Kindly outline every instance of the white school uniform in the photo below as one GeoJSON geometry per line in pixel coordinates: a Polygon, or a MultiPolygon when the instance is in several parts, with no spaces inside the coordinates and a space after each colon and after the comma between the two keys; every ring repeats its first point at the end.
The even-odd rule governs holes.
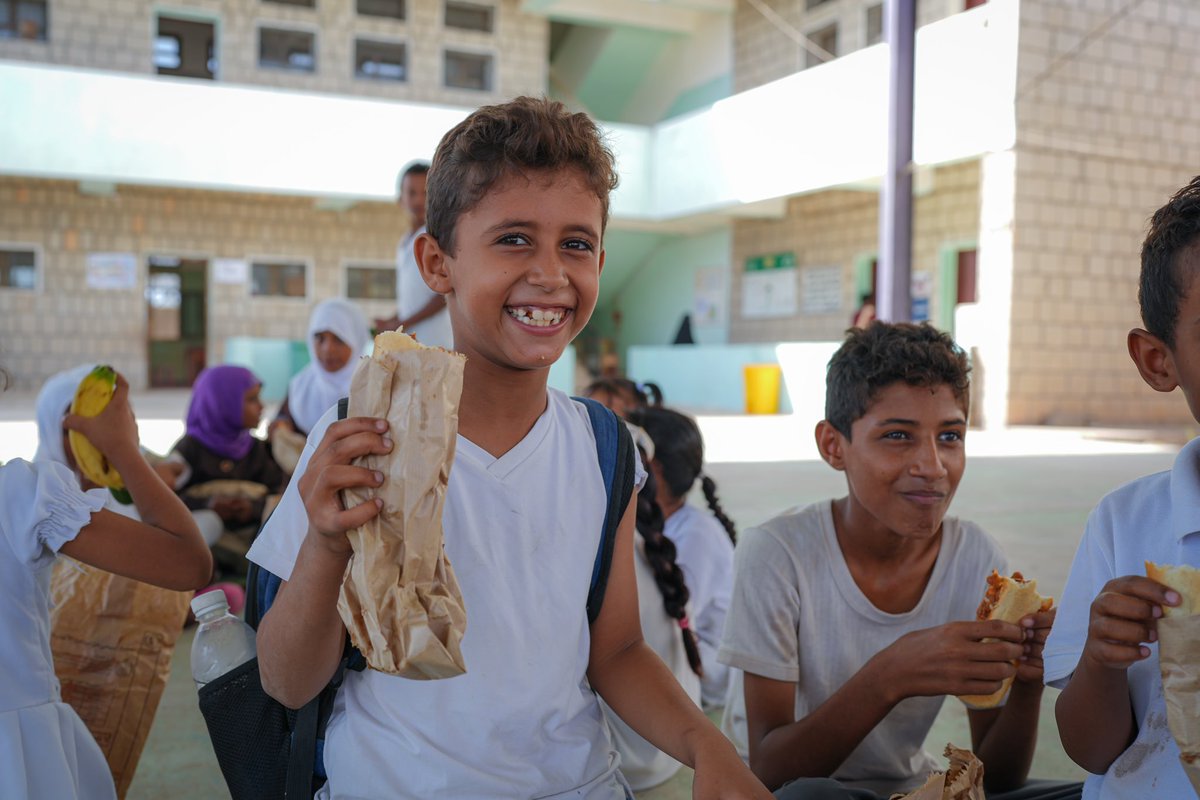
{"type": "MultiPolygon", "coordinates": [[[[1051,633],[1043,651],[1045,683],[1058,688],[1066,687],[1080,659],[1087,636],[1091,604],[1108,580],[1125,575],[1145,575],[1144,561],[1200,566],[1200,439],[1194,439],[1180,451],[1171,470],[1140,478],[1106,495],[1092,512],[1070,570],[1051,633]]],[[[1132,665],[1127,670],[1130,697],[1138,736],[1103,775],[1090,775],[1084,784],[1083,800],[1142,800],[1146,798],[1188,798],[1196,796],[1179,760],[1181,754],[1168,726],[1158,656],[1158,643],[1150,643],[1151,656],[1132,665]]]]}
{"type": "Polygon", "coordinates": [[[81,493],[71,472],[61,465],[48,462],[33,464],[19,459],[0,468],[0,676],[0,796],[6,800],[74,800],[106,800],[116,797],[112,776],[102,752],[75,711],[61,700],[60,684],[55,675],[50,645],[49,582],[57,551],[72,540],[104,503],[101,496],[81,493]]]}
{"type": "MultiPolygon", "coordinates": [[[[547,408],[524,438],[499,460],[459,435],[443,516],[445,548],[463,590],[468,622],[463,645],[467,674],[439,681],[414,681],[372,671],[349,673],[337,696],[327,732],[324,761],[330,779],[318,798],[474,798],[523,797],[623,800],[628,790],[596,696],[585,679],[591,641],[585,606],[607,502],[586,409],[560,392],[549,390],[547,408]]],[[[287,581],[308,528],[295,479],[247,557],[287,581]]],[[[336,411],[329,411],[312,432],[295,474],[301,475],[336,411]]],[[[645,478],[639,464],[637,484],[645,478]]]]}
{"type": "Polygon", "coordinates": [[[717,659],[733,589],[734,571],[734,546],[725,529],[709,511],[686,503],[665,521],[664,534],[675,544],[677,551],[676,562],[683,571],[690,595],[690,603],[694,613],[692,624],[696,634],[704,671],[701,681],[702,699],[705,707],[718,707],[724,704],[730,678],[730,668],[717,659]]]}

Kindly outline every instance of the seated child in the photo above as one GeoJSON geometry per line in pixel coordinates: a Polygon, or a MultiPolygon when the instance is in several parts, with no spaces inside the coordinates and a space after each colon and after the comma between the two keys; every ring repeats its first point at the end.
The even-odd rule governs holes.
{"type": "Polygon", "coordinates": [[[667,408],[646,408],[633,413],[631,421],[644,427],[654,444],[655,454],[649,466],[656,479],[657,501],[665,516],[665,534],[676,546],[678,563],[684,572],[691,595],[694,625],[704,666],[702,694],[705,707],[714,708],[724,705],[729,683],[729,668],[716,660],[733,586],[734,545],[737,537],[733,523],[724,513],[717,498],[715,481],[703,473],[703,441],[699,428],[691,418],[667,408]],[[706,511],[686,501],[698,477],[708,506],[706,511]]]}
{"type": "MultiPolygon", "coordinates": [[[[744,729],[734,733],[748,742],[750,767],[781,798],[874,798],[913,789],[939,764],[921,747],[947,695],[990,694],[1016,674],[1004,707],[968,711],[973,750],[984,763],[989,798],[1024,785],[1035,743],[1042,688],[1041,647],[1053,619],[1053,611],[1028,616],[1018,624],[974,619],[992,569],[1008,574],[1008,564],[995,541],[972,523],[946,516],[964,470],[969,384],[966,356],[948,336],[927,325],[877,323],[851,331],[828,365],[826,418],[817,424],[816,440],[823,459],[846,476],[848,496],[794,509],[743,532],[736,552],[735,585],[719,658],[743,672],[744,729]]],[[[1078,797],[1077,785],[1019,795],[1023,797],[1078,797]]]]}
{"type": "Polygon", "coordinates": [[[19,459],[0,466],[0,643],[0,796],[8,800],[113,800],[117,795],[106,758],[76,712],[62,700],[51,657],[49,590],[51,574],[58,552],[116,574],[176,590],[193,590],[209,580],[211,557],[186,509],[150,468],[138,449],[137,428],[128,404],[128,385],[120,376],[110,404],[95,418],[66,417],[65,426],[83,433],[120,473],[144,523],[105,510],[102,498],[82,492],[70,470],[50,458],[33,464],[19,459]]]}
{"type": "Polygon", "coordinates": [[[322,301],[314,308],[310,317],[307,342],[311,361],[290,380],[287,393],[271,428],[283,427],[306,437],[323,413],[349,394],[351,380],[361,354],[370,339],[370,329],[365,315],[353,302],[339,298],[322,301]]]}
{"type": "MultiPolygon", "coordinates": [[[[689,618],[689,591],[683,572],[677,564],[675,545],[663,533],[664,521],[662,511],[655,499],[655,478],[651,472],[637,497],[636,528],[639,535],[634,544],[634,563],[639,601],[639,615],[644,639],[671,671],[692,700],[700,704],[700,676],[705,672],[689,618]]],[[[604,709],[621,762],[622,772],[633,791],[643,791],[669,780],[680,769],[680,763],[637,734],[605,704],[604,709]]],[[[629,425],[643,463],[650,463],[655,447],[644,430],[629,425]]]]}
{"type": "MultiPolygon", "coordinates": [[[[1064,688],[1055,706],[1058,727],[1066,754],[1092,774],[1084,784],[1088,800],[1115,798],[1190,798],[1196,795],[1180,762],[1180,751],[1168,727],[1155,627],[1164,607],[1179,605],[1179,595],[1145,576],[1144,561],[1200,567],[1200,439],[1194,439],[1180,451],[1171,470],[1140,478],[1106,495],[1091,514],[1068,576],[1055,629],[1045,645],[1045,677],[1048,684],[1064,688]]],[[[1142,249],[1139,300],[1144,327],[1129,331],[1127,348],[1144,382],[1160,393],[1180,388],[1194,418],[1200,422],[1200,344],[1195,321],[1200,318],[1200,177],[1196,177],[1153,215],[1142,249]]]]}
{"type": "Polygon", "coordinates": [[[250,370],[239,366],[223,365],[205,368],[196,379],[187,415],[185,435],[176,443],[164,463],[174,478],[173,485],[190,509],[210,508],[220,516],[227,529],[233,530],[257,524],[262,515],[267,495],[282,492],[288,478],[274,459],[266,442],[253,436],[250,431],[258,426],[262,413],[261,382],[250,370]],[[231,481],[215,485],[216,491],[205,491],[205,485],[215,481],[231,481]],[[233,482],[245,482],[242,490],[233,482]]]}
{"type": "Polygon", "coordinates": [[[584,389],[584,396],[596,400],[625,420],[633,411],[649,406],[659,407],[662,403],[662,393],[657,384],[649,383],[640,384],[627,378],[615,377],[608,377],[595,380],[584,389]]]}
{"type": "MultiPolygon", "coordinates": [[[[328,780],[317,797],[626,800],[630,795],[600,707],[601,698],[636,732],[695,771],[695,796],[719,800],[765,800],[770,797],[642,638],[633,554],[634,498],[623,512],[601,610],[590,623],[586,605],[607,502],[589,415],[580,404],[546,386],[549,369],[588,322],[597,301],[609,194],[617,179],[613,160],[593,120],[548,100],[522,99],[477,109],[441,139],[428,174],[428,230],[416,239],[414,253],[426,284],[447,299],[456,350],[466,355],[455,454],[445,496],[444,545],[462,590],[468,619],[462,647],[467,673],[445,680],[411,681],[374,670],[346,673],[329,720],[323,756],[328,780]]],[[[288,707],[299,707],[318,694],[339,667],[347,632],[335,605],[351,551],[345,532],[378,515],[380,499],[344,509],[338,490],[404,479],[351,465],[356,457],[390,449],[386,420],[355,418],[338,421],[331,411],[313,430],[293,481],[250,553],[251,559],[285,580],[257,632],[263,689],[288,707]]]]}

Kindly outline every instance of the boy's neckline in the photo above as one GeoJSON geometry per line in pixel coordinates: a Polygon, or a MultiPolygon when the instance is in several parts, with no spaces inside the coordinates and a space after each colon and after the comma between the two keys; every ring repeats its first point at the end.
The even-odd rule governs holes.
{"type": "Polygon", "coordinates": [[[946,525],[944,520],[927,548],[914,549],[914,554],[894,559],[865,559],[860,557],[851,534],[842,530],[839,520],[839,500],[829,500],[826,507],[827,538],[843,578],[865,604],[876,613],[892,616],[907,616],[919,611],[942,572],[944,559],[946,525]],[[866,571],[892,580],[865,589],[855,569],[866,578],[866,571]],[[895,597],[901,593],[912,600],[892,605],[880,599],[884,596],[895,597]],[[896,566],[906,568],[904,574],[897,573],[896,566]],[[914,591],[919,581],[919,592],[914,591]],[[847,547],[852,551],[847,557],[847,547]]]}

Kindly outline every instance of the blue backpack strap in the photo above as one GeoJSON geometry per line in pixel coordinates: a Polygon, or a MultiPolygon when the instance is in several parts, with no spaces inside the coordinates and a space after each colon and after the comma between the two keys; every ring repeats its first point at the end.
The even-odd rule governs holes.
{"type": "Polygon", "coordinates": [[[586,407],[595,436],[597,455],[605,488],[607,502],[601,539],[595,558],[587,602],[588,624],[596,622],[602,607],[611,565],[617,529],[634,490],[635,470],[635,456],[632,438],[625,426],[613,412],[594,400],[578,397],[574,399],[586,407]]]}

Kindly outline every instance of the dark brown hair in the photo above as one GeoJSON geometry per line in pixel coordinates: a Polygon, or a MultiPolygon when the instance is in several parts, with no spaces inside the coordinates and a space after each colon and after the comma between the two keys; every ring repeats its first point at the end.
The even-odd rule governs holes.
{"type": "Polygon", "coordinates": [[[852,424],[866,413],[871,403],[885,387],[898,382],[921,387],[949,386],[965,412],[969,406],[970,368],[965,354],[949,335],[927,324],[874,322],[864,328],[852,328],[847,331],[844,342],[829,362],[826,381],[825,419],[850,440],[852,424]]]}
{"type": "Polygon", "coordinates": [[[1184,276],[1181,260],[1184,251],[1200,241],[1200,175],[1187,185],[1182,188],[1162,207],[1156,211],[1150,221],[1150,227],[1142,247],[1138,298],[1143,323],[1146,329],[1170,348],[1175,347],[1175,329],[1179,311],[1179,302],[1191,287],[1192,275],[1184,276]]]}
{"type": "Polygon", "coordinates": [[[618,182],[613,154],[603,141],[599,128],[587,114],[570,112],[562,103],[543,98],[519,97],[505,104],[481,107],[443,136],[432,160],[427,183],[427,231],[448,254],[455,252],[455,230],[458,219],[473,208],[500,179],[514,173],[575,169],[603,203],[602,231],[608,220],[610,194],[618,182]]]}

